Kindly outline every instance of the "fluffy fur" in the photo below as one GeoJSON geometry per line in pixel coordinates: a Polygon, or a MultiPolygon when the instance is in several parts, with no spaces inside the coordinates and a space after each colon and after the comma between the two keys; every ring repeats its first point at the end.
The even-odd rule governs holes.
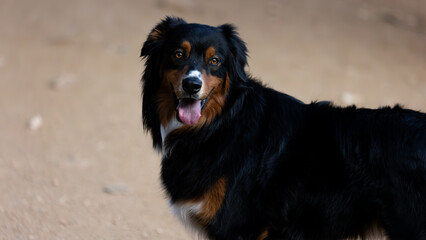
{"type": "Polygon", "coordinates": [[[306,104],[290,96],[266,87],[245,73],[247,49],[232,25],[227,24],[216,27],[186,23],[183,19],[167,17],[152,30],[142,48],[141,56],[146,59],[143,77],[143,125],[152,135],[153,145],[163,153],[161,179],[175,212],[184,221],[210,239],[323,239],[367,238],[372,229],[389,239],[426,239],[426,115],[420,112],[404,109],[398,106],[381,108],[376,110],[352,107],[340,108],[326,102],[317,102],[306,104]],[[190,95],[181,87],[191,70],[201,74],[201,91],[190,95]],[[195,123],[185,124],[181,117],[187,118],[195,123]],[[197,116],[201,104],[201,116],[197,116]]]}

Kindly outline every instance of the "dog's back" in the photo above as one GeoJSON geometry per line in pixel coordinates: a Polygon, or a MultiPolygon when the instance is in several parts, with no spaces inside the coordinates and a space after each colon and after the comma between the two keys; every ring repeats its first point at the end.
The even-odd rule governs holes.
{"type": "MultiPolygon", "coordinates": [[[[392,239],[426,239],[426,114],[397,107],[392,108],[386,107],[378,110],[334,107],[328,104],[312,104],[307,106],[306,120],[300,130],[289,143],[287,147],[288,151],[278,175],[282,176],[277,182],[295,181],[302,186],[303,198],[296,198],[293,209],[299,209],[291,215],[297,219],[289,222],[299,222],[306,231],[323,227],[322,231],[312,231],[312,235],[302,235],[310,239],[316,239],[316,232],[327,232],[331,224],[334,232],[359,232],[361,228],[367,231],[372,226],[381,226],[392,239]],[[311,222],[305,219],[316,219],[311,222]]],[[[332,235],[321,235],[328,239],[333,239],[332,235]]]]}

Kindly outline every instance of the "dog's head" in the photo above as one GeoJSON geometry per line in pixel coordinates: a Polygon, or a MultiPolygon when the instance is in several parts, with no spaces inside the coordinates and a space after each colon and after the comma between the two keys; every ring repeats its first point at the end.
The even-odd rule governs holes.
{"type": "Polygon", "coordinates": [[[159,129],[159,124],[167,126],[174,117],[185,125],[200,127],[211,122],[216,117],[221,114],[226,102],[226,98],[231,88],[236,87],[244,83],[247,77],[244,68],[247,64],[247,50],[245,44],[238,36],[233,26],[228,24],[215,27],[197,24],[189,24],[179,18],[167,17],[152,30],[142,48],[141,57],[146,58],[146,67],[143,77],[143,115],[145,127],[152,132],[155,145],[155,129],[159,129]]]}

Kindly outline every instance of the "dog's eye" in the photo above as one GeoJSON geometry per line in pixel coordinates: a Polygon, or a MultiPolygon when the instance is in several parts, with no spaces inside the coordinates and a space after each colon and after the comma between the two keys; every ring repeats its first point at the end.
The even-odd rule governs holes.
{"type": "Polygon", "coordinates": [[[184,55],[185,54],[181,51],[179,50],[175,52],[175,58],[177,59],[181,59],[184,55]]]}
{"type": "Polygon", "coordinates": [[[209,60],[209,64],[213,66],[217,66],[220,62],[219,58],[215,57],[214,57],[209,60]]]}

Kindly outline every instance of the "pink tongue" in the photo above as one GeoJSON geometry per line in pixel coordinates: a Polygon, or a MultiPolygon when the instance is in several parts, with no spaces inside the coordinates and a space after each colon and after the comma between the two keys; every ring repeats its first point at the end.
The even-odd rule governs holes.
{"type": "Polygon", "coordinates": [[[177,107],[179,115],[180,120],[185,124],[189,125],[197,123],[201,115],[201,102],[200,100],[188,99],[180,99],[177,107]]]}

